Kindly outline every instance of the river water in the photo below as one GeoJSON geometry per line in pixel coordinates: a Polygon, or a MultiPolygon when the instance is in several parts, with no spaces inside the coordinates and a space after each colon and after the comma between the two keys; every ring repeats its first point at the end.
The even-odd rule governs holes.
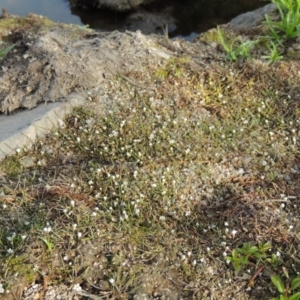
{"type": "MultiPolygon", "coordinates": [[[[133,25],[129,25],[132,20],[130,14],[120,14],[105,10],[85,9],[71,8],[70,4],[68,0],[0,0],[1,8],[5,8],[12,14],[24,16],[31,12],[37,14],[45,16],[54,21],[73,24],[84,25],[89,25],[90,27],[100,31],[126,30],[136,30],[145,23],[145,15],[140,16],[141,21],[136,21],[139,17],[133,18],[133,25]]],[[[268,3],[260,0],[250,0],[246,1],[246,5],[235,5],[242,0],[232,0],[233,6],[222,7],[222,3],[227,2],[224,0],[220,0],[220,6],[211,8],[207,5],[204,7],[197,7],[194,0],[177,1],[165,0],[159,5],[151,5],[142,9],[155,15],[158,15],[170,8],[171,3],[178,3],[171,6],[170,16],[172,20],[168,25],[169,37],[181,37],[187,40],[191,40],[202,32],[219,24],[225,23],[237,15],[268,3]]],[[[162,28],[156,28],[154,33],[163,33],[162,28]]]]}

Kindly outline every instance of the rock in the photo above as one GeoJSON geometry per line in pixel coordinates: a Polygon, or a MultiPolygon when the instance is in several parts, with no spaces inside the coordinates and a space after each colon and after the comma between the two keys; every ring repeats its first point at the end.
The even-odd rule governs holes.
{"type": "Polygon", "coordinates": [[[28,32],[20,43],[15,46],[16,52],[8,54],[2,64],[0,72],[1,84],[6,87],[0,90],[0,113],[11,113],[19,108],[33,109],[40,102],[51,102],[64,101],[71,91],[80,93],[91,92],[91,90],[100,90],[102,82],[118,73],[127,72],[137,69],[141,71],[150,65],[157,65],[159,57],[164,54],[156,48],[154,39],[148,38],[139,33],[122,33],[116,32],[105,34],[92,34],[92,38],[86,38],[82,35],[90,32],[83,32],[79,38],[73,28],[57,28],[32,38],[32,33],[28,32]],[[142,57],[143,62],[135,58],[142,57]],[[23,43],[29,45],[24,49],[23,43]]]}
{"type": "Polygon", "coordinates": [[[144,10],[140,10],[131,14],[127,18],[125,27],[127,30],[134,31],[140,30],[144,34],[149,34],[153,33],[158,34],[164,34],[164,30],[172,31],[176,28],[175,21],[171,15],[171,13],[167,10],[161,13],[156,13],[148,12],[144,10]]]}
{"type": "Polygon", "coordinates": [[[27,157],[23,157],[21,160],[21,164],[26,168],[29,168],[34,166],[35,164],[35,158],[34,158],[30,156],[26,156],[27,157]]]}
{"type": "MultiPolygon", "coordinates": [[[[154,73],[169,59],[183,53],[190,55],[199,54],[203,52],[207,55],[205,45],[193,44],[180,40],[172,41],[160,36],[146,36],[138,32],[126,32],[98,33],[84,29],[79,32],[77,26],[55,26],[44,27],[40,32],[34,33],[28,30],[22,34],[22,39],[15,45],[14,52],[10,52],[2,62],[0,73],[1,85],[6,88],[0,89],[0,113],[10,114],[20,108],[31,109],[42,103],[66,101],[72,92],[87,98],[92,94],[99,95],[102,84],[113,78],[117,75],[124,80],[141,88],[156,90],[152,80],[151,69],[154,73]],[[137,81],[143,81],[142,87],[137,81]]],[[[26,24],[27,19],[17,18],[11,22],[26,24]]],[[[30,15],[30,23],[41,17],[30,15]]],[[[199,68],[198,63],[193,63],[193,68],[199,68]]],[[[2,19],[0,19],[0,29],[2,19]]]]}
{"type": "Polygon", "coordinates": [[[97,8],[107,8],[116,11],[125,11],[134,9],[142,5],[148,4],[154,1],[154,0],[103,0],[99,0],[95,1],[87,0],[79,0],[75,3],[78,5],[91,6],[91,5],[97,8]]]}
{"type": "Polygon", "coordinates": [[[277,9],[276,8],[275,4],[272,3],[258,9],[240,15],[231,20],[229,23],[230,24],[236,27],[241,28],[248,28],[253,27],[258,25],[265,20],[265,15],[273,12],[277,9]]]}

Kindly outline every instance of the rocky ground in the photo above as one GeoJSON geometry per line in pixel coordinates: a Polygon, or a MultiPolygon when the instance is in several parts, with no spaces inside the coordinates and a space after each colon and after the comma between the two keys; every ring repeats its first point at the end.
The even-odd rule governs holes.
{"type": "MultiPolygon", "coordinates": [[[[100,34],[83,28],[53,23],[46,19],[33,15],[26,18],[5,18],[0,21],[0,35],[5,45],[16,44],[1,63],[1,112],[7,114],[34,107],[39,102],[61,101],[70,93],[79,93],[88,99],[88,104],[66,117],[63,126],[35,144],[33,149],[16,149],[16,154],[0,163],[0,219],[0,292],[4,299],[245,299],[267,299],[280,296],[270,277],[275,274],[284,282],[285,294],[292,294],[291,282],[299,272],[299,167],[299,40],[288,41],[282,47],[283,59],[273,64],[264,57],[268,54],[264,38],[254,47],[250,58],[231,61],[227,59],[216,30],[211,30],[192,43],[181,40],[170,40],[165,36],[145,36],[137,32],[100,34]]],[[[238,36],[244,40],[254,40],[268,33],[265,25],[245,30],[222,25],[223,35],[229,43],[238,36]]]]}

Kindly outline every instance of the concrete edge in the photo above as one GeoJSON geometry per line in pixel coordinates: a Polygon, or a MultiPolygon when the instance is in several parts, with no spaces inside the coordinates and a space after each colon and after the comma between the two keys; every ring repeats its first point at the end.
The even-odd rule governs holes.
{"type": "MultiPolygon", "coordinates": [[[[16,153],[17,149],[21,149],[25,147],[29,149],[32,147],[38,138],[43,138],[48,134],[55,129],[60,127],[64,124],[62,119],[76,107],[83,106],[86,102],[86,98],[80,94],[74,93],[68,96],[65,102],[58,102],[46,104],[47,105],[53,105],[54,107],[49,109],[44,113],[36,115],[35,109],[31,110],[32,116],[31,121],[25,120],[25,124],[22,126],[22,112],[16,114],[21,124],[19,129],[4,140],[0,142],[0,162],[8,156],[12,155],[16,153]]],[[[40,104],[39,106],[45,106],[45,104],[40,104]]],[[[11,118],[11,116],[6,116],[7,118],[11,118]]],[[[12,121],[17,122],[13,119],[12,117],[12,121]]]]}

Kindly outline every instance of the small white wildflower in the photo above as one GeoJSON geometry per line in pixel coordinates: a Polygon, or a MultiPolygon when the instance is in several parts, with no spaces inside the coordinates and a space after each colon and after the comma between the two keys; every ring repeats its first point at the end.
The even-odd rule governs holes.
{"type": "Polygon", "coordinates": [[[75,202],[76,201],[72,200],[71,199],[70,204],[73,208],[75,206],[75,202]]]}
{"type": "Polygon", "coordinates": [[[94,217],[98,215],[97,214],[96,212],[92,212],[92,216],[94,217]]]}
{"type": "Polygon", "coordinates": [[[33,267],[33,271],[36,272],[37,272],[39,268],[38,265],[35,264],[33,267]]]}
{"type": "Polygon", "coordinates": [[[80,142],[80,137],[78,137],[76,138],[77,142],[80,142]]]}
{"type": "Polygon", "coordinates": [[[91,179],[88,183],[89,185],[93,185],[93,181],[91,179]]]}
{"type": "Polygon", "coordinates": [[[80,285],[81,284],[75,284],[72,289],[74,293],[75,292],[80,292],[82,289],[80,285]]]}
{"type": "Polygon", "coordinates": [[[10,247],[8,250],[7,248],[7,253],[12,254],[13,252],[13,251],[10,247]]]}
{"type": "Polygon", "coordinates": [[[20,153],[21,149],[20,151],[20,148],[17,148],[16,151],[18,153],[20,153]]]}
{"type": "Polygon", "coordinates": [[[3,209],[6,209],[8,207],[6,206],[8,205],[4,204],[2,205],[3,209]]]}
{"type": "Polygon", "coordinates": [[[2,284],[0,282],[0,294],[3,294],[5,290],[4,289],[2,284]]]}
{"type": "Polygon", "coordinates": [[[110,278],[109,281],[111,285],[114,285],[115,281],[113,278],[110,278]]]}
{"type": "Polygon", "coordinates": [[[229,226],[228,222],[225,222],[224,224],[225,226],[229,226]]]}
{"type": "Polygon", "coordinates": [[[236,237],[235,236],[237,232],[236,230],[232,230],[231,233],[232,237],[236,237]]]}
{"type": "Polygon", "coordinates": [[[210,247],[208,247],[206,248],[207,252],[210,252],[211,248],[210,250],[210,247]]]}
{"type": "Polygon", "coordinates": [[[276,253],[277,258],[278,257],[282,256],[281,255],[281,254],[278,250],[276,253]]]}
{"type": "Polygon", "coordinates": [[[282,207],[280,208],[282,208],[286,207],[285,206],[284,202],[283,204],[282,202],[280,206],[282,207]]]}
{"type": "Polygon", "coordinates": [[[223,253],[224,258],[226,255],[227,257],[227,252],[225,250],[223,253]]]}
{"type": "Polygon", "coordinates": [[[164,216],[160,216],[159,219],[159,220],[164,221],[166,218],[164,216]]]}
{"type": "Polygon", "coordinates": [[[82,233],[80,232],[79,233],[78,231],[77,236],[79,239],[82,237],[82,233]]]}
{"type": "Polygon", "coordinates": [[[77,228],[77,224],[76,223],[72,224],[73,231],[74,230],[77,228]]]}
{"type": "Polygon", "coordinates": [[[48,227],[44,227],[43,230],[43,231],[47,233],[51,232],[52,229],[49,225],[48,227]]]}
{"type": "Polygon", "coordinates": [[[186,218],[187,217],[191,215],[191,211],[187,211],[185,214],[186,218]]]}

